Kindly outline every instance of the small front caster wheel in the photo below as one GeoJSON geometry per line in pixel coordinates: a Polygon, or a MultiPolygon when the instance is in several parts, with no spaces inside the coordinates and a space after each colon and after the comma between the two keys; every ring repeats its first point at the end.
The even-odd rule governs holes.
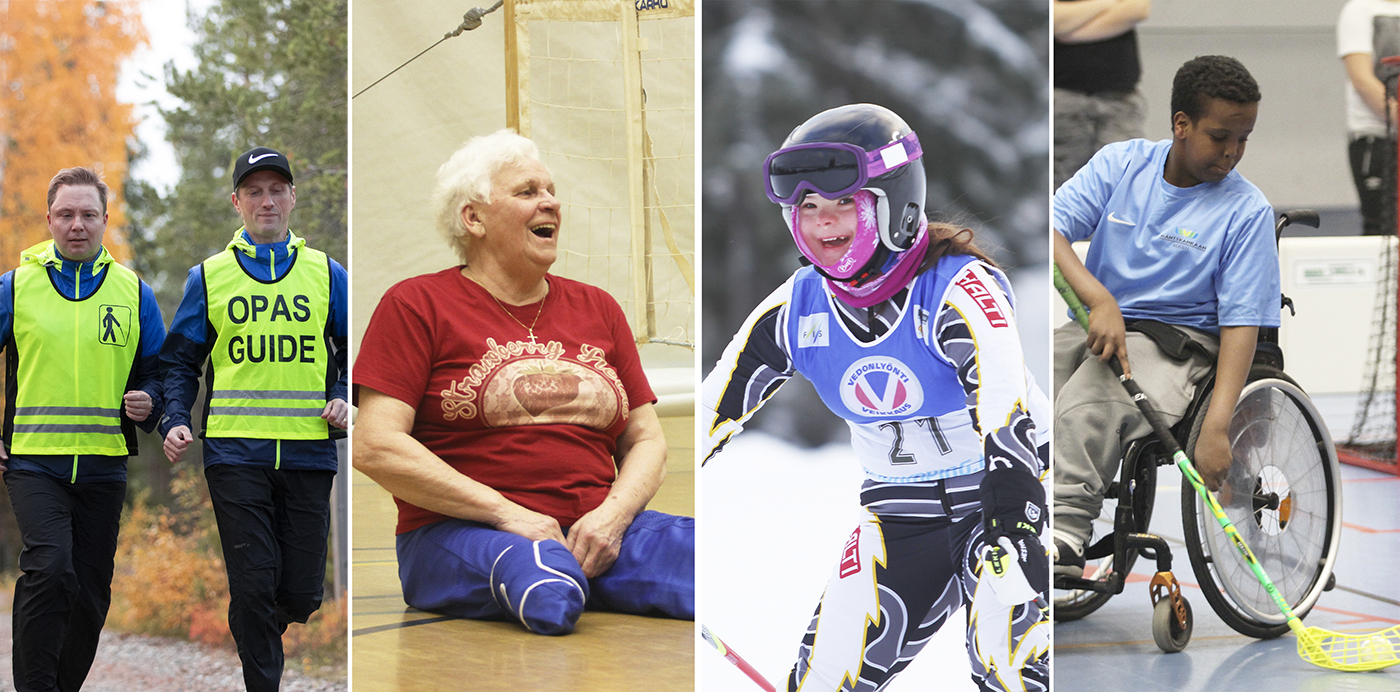
{"type": "Polygon", "coordinates": [[[1154,639],[1158,647],[1167,653],[1181,652],[1187,645],[1192,633],[1192,615],[1189,603],[1184,597],[1179,600],[1184,614],[1184,626],[1174,611],[1171,598],[1161,598],[1154,607],[1152,628],[1154,639]]]}

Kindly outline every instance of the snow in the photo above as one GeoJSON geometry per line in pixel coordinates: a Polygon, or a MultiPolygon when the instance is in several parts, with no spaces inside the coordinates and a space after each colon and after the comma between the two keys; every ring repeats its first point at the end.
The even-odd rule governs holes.
{"type": "MultiPolygon", "coordinates": [[[[858,517],[858,492],[863,476],[848,444],[835,444],[812,450],[802,449],[760,432],[747,432],[735,439],[702,469],[699,496],[699,611],[706,626],[778,688],[782,687],[825,584],[858,517]]],[[[974,690],[963,642],[966,621],[961,613],[948,623],[888,690],[974,690]]],[[[745,675],[701,641],[697,655],[701,691],[758,690],[745,675]]],[[[832,425],[843,424],[833,417],[832,425]]]]}

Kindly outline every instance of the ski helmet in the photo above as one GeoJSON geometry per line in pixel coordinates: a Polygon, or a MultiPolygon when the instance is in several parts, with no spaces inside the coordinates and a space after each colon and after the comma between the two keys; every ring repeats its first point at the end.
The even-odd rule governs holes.
{"type": "Polygon", "coordinates": [[[850,104],[818,113],[792,131],[780,148],[765,160],[765,190],[770,200],[783,206],[784,218],[800,251],[824,277],[858,288],[884,274],[893,265],[899,254],[913,247],[923,228],[926,185],[921,149],[916,134],[898,115],[883,107],[871,104],[850,104]],[[853,197],[857,213],[856,230],[846,252],[837,260],[825,263],[810,249],[801,231],[799,208],[806,195],[815,193],[828,200],[853,197]]]}

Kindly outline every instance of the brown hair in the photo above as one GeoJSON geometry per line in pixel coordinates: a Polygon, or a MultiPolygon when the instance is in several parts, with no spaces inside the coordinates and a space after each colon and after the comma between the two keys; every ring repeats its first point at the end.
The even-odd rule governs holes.
{"type": "Polygon", "coordinates": [[[928,225],[928,231],[930,237],[928,249],[918,271],[921,273],[936,266],[939,260],[946,255],[970,255],[993,267],[1000,267],[975,243],[974,232],[971,228],[957,226],[952,224],[930,221],[928,225]]]}
{"type": "Polygon", "coordinates": [[[63,186],[90,186],[96,188],[102,207],[103,213],[107,213],[107,202],[108,188],[97,173],[90,168],[82,167],[74,167],[61,170],[50,181],[47,194],[47,203],[49,207],[53,205],[58,189],[63,186]]]}

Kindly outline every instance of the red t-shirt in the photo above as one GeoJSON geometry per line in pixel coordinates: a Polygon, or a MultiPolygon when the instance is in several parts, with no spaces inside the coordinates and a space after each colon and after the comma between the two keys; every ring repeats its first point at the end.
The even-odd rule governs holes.
{"type": "MultiPolygon", "coordinates": [[[[417,410],[411,435],[458,471],[494,489],[523,507],[554,517],[565,528],[602,503],[617,475],[613,455],[631,409],[655,401],[623,311],[604,290],[549,274],[549,291],[543,302],[518,307],[497,303],[485,289],[462,275],[459,267],[402,281],[385,293],[368,325],[353,372],[353,381],[405,402],[417,410]],[[537,344],[531,344],[525,325],[533,324],[537,344]]],[[[399,509],[397,533],[403,533],[448,517],[396,499],[399,509]]]]}

